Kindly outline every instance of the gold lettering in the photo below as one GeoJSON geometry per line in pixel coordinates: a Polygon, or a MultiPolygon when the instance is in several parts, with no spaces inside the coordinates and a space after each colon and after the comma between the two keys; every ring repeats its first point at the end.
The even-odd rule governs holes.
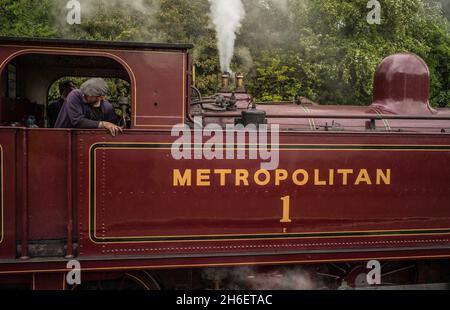
{"type": "Polygon", "coordinates": [[[384,173],[382,169],[377,169],[377,185],[381,185],[381,184],[383,181],[385,185],[390,185],[391,183],[391,169],[387,169],[385,173],[384,173]]]}
{"type": "Polygon", "coordinates": [[[305,169],[297,169],[291,174],[289,170],[285,169],[277,169],[272,172],[265,169],[260,169],[255,172],[244,169],[199,169],[195,170],[191,169],[173,169],[173,187],[185,187],[195,185],[201,187],[206,187],[214,185],[225,187],[232,176],[235,178],[235,186],[250,186],[251,182],[259,186],[275,186],[279,187],[288,181],[298,186],[304,186],[311,182],[311,185],[318,186],[331,186],[340,185],[342,177],[342,186],[355,185],[391,185],[392,179],[392,173],[391,169],[376,169],[376,176],[371,174],[371,170],[367,169],[353,170],[355,169],[330,169],[324,170],[318,169],[314,169],[314,178],[311,174],[313,171],[309,171],[305,169]]]}
{"type": "Polygon", "coordinates": [[[192,173],[191,169],[186,169],[182,177],[180,170],[176,169],[174,169],[173,174],[173,186],[177,187],[180,186],[191,186],[192,184],[192,173]]]}
{"type": "Polygon", "coordinates": [[[326,181],[321,181],[320,178],[320,171],[319,169],[315,169],[314,173],[315,177],[314,180],[314,184],[317,186],[325,186],[327,185],[326,181]]]}
{"type": "Polygon", "coordinates": [[[307,184],[309,180],[309,175],[307,171],[303,169],[299,169],[294,172],[292,178],[295,185],[299,186],[303,186],[307,184]],[[299,175],[303,175],[303,179],[300,181],[298,177],[299,175]]]}
{"type": "Polygon", "coordinates": [[[263,169],[262,169],[260,170],[259,170],[255,173],[254,178],[255,183],[260,186],[265,186],[269,184],[271,180],[271,176],[269,172],[267,170],[263,169]],[[265,179],[263,180],[260,179],[261,174],[262,175],[264,175],[265,179]]]}
{"type": "Polygon", "coordinates": [[[290,218],[290,196],[285,196],[287,197],[282,197],[281,199],[283,203],[283,215],[281,221],[280,219],[280,223],[291,223],[292,221],[290,218]]]}
{"type": "Polygon", "coordinates": [[[288,176],[288,172],[287,170],[277,169],[275,174],[275,184],[276,186],[280,186],[281,182],[287,180],[288,176]]]}
{"type": "Polygon", "coordinates": [[[329,171],[329,185],[332,186],[334,185],[334,171],[335,170],[331,169],[329,171]]]}
{"type": "Polygon", "coordinates": [[[359,174],[355,182],[355,185],[360,185],[361,183],[365,183],[369,185],[372,185],[372,182],[369,175],[368,171],[365,169],[361,169],[359,174]]]}
{"type": "Polygon", "coordinates": [[[342,174],[342,180],[343,185],[348,185],[348,175],[354,173],[353,169],[340,169],[336,171],[338,174],[342,174]]]}
{"type": "Polygon", "coordinates": [[[245,186],[249,186],[249,182],[248,180],[249,176],[249,172],[247,170],[243,169],[237,169],[236,172],[236,177],[235,182],[236,186],[241,186],[241,183],[245,184],[243,185],[245,186]]]}
{"type": "Polygon", "coordinates": [[[197,170],[197,186],[202,187],[209,186],[211,185],[210,180],[210,176],[211,170],[207,169],[201,169],[197,170]]]}
{"type": "Polygon", "coordinates": [[[232,173],[232,170],[230,169],[217,169],[213,171],[215,172],[213,173],[220,175],[220,186],[225,186],[226,184],[226,175],[232,173]]]}

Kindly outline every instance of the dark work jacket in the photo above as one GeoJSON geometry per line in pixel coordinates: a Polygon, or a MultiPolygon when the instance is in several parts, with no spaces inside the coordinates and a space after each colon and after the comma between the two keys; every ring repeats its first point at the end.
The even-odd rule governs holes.
{"type": "Polygon", "coordinates": [[[60,99],[50,104],[48,108],[48,117],[49,125],[52,129],[54,127],[58,118],[60,112],[64,103],[64,99],[60,98],[60,99]]]}
{"type": "Polygon", "coordinates": [[[62,108],[55,125],[55,128],[77,128],[94,129],[99,127],[99,122],[102,121],[110,122],[115,124],[119,123],[113,107],[112,104],[107,101],[103,101],[100,107],[102,112],[100,116],[96,116],[91,105],[88,104],[83,101],[83,93],[79,90],[74,90],[68,96],[62,108]]]}

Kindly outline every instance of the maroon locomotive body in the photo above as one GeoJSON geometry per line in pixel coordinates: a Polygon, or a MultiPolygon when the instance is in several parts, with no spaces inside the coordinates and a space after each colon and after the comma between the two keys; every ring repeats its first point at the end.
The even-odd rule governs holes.
{"type": "Polygon", "coordinates": [[[400,54],[386,58],[376,71],[374,103],[370,106],[323,106],[295,101],[291,103],[253,104],[238,78],[237,90],[229,91],[227,83],[215,98],[193,98],[190,45],[119,43],[1,38],[0,43],[0,147],[1,162],[0,285],[23,285],[38,288],[66,288],[67,262],[74,259],[81,264],[82,276],[86,281],[113,280],[125,275],[148,288],[158,285],[154,273],[161,278],[172,272],[181,278],[193,270],[213,267],[327,265],[346,264],[356,266],[372,260],[410,264],[439,260],[436,271],[445,270],[450,253],[450,165],[450,111],[446,109],[433,110],[428,103],[429,73],[426,64],[414,54],[400,54]],[[112,137],[102,130],[70,130],[45,128],[49,86],[63,76],[95,76],[121,79],[130,84],[130,126],[119,137],[112,137]],[[252,114],[269,126],[278,125],[278,141],[271,140],[273,149],[279,156],[276,168],[263,170],[260,160],[248,157],[255,145],[250,142],[229,141],[215,151],[225,156],[209,159],[202,157],[211,135],[208,128],[225,128],[238,122],[253,123],[252,114]],[[174,159],[173,146],[179,138],[172,133],[175,125],[191,131],[188,150],[193,158],[174,159]],[[40,128],[26,128],[23,124],[31,115],[42,121],[40,128]],[[195,138],[196,130],[208,134],[195,138]],[[241,150],[246,156],[235,156],[241,150]]]}

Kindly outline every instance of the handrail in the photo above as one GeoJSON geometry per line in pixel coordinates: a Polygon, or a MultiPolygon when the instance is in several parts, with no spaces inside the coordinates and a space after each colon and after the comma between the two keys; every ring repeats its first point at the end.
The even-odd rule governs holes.
{"type": "Polygon", "coordinates": [[[73,202],[72,189],[73,191],[72,180],[72,134],[69,130],[66,137],[68,138],[67,145],[67,165],[66,169],[67,177],[66,175],[67,181],[67,185],[66,183],[67,189],[67,227],[66,225],[67,232],[66,259],[71,259],[74,257],[73,252],[73,202]]]}
{"type": "MultiPolygon", "coordinates": [[[[277,114],[270,114],[265,116],[267,118],[271,118],[292,119],[296,118],[301,119],[356,119],[379,120],[450,120],[450,116],[434,116],[412,115],[389,115],[367,114],[350,115],[336,114],[311,114],[299,115],[277,114]]],[[[203,117],[218,118],[238,118],[243,116],[238,113],[218,113],[209,112],[201,114],[203,117]]]]}
{"type": "Polygon", "coordinates": [[[29,231],[29,225],[28,218],[29,214],[28,205],[28,166],[28,134],[27,130],[24,129],[22,139],[22,168],[22,186],[21,217],[21,254],[20,259],[25,260],[29,259],[28,245],[29,231]]]}

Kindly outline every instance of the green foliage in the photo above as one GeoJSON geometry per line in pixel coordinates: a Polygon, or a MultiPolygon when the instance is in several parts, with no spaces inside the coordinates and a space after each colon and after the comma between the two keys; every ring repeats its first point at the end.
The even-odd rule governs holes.
{"type": "Polygon", "coordinates": [[[377,65],[383,58],[395,53],[404,52],[412,52],[422,57],[429,65],[431,74],[432,102],[436,103],[438,97],[442,99],[442,92],[446,92],[449,86],[448,73],[448,64],[450,63],[448,22],[440,15],[438,8],[432,1],[412,0],[382,0],[382,18],[381,25],[369,25],[366,20],[367,12],[365,0],[352,1],[348,0],[337,1],[333,0],[317,0],[308,2],[307,7],[294,5],[297,9],[296,29],[301,29],[297,39],[300,54],[304,60],[312,65],[312,71],[316,73],[315,99],[322,103],[353,104],[369,104],[372,98],[373,82],[373,75],[377,65]]]}
{"type": "Polygon", "coordinates": [[[209,10],[209,4],[208,0],[199,0],[195,1],[185,0],[161,0],[160,5],[160,10],[156,17],[156,23],[159,33],[163,34],[165,41],[175,43],[191,43],[195,44],[195,49],[193,53],[193,61],[197,71],[196,87],[200,89],[202,93],[214,93],[217,89],[219,68],[220,68],[214,30],[208,26],[210,17],[206,14],[209,10]]]}
{"type": "Polygon", "coordinates": [[[279,50],[271,53],[263,53],[260,59],[255,63],[256,67],[256,75],[254,85],[249,85],[254,95],[264,101],[274,101],[289,100],[297,96],[302,89],[302,83],[298,75],[301,69],[301,65],[299,59],[294,55],[283,55],[279,50]]]}
{"type": "Polygon", "coordinates": [[[57,35],[57,29],[53,26],[55,19],[54,15],[50,13],[52,10],[53,0],[0,0],[0,36],[8,36],[47,37],[57,35]]]}
{"type": "Polygon", "coordinates": [[[81,25],[68,25],[65,21],[65,17],[67,13],[64,4],[65,1],[59,1],[55,8],[58,12],[58,16],[62,17],[60,21],[59,34],[60,37],[77,39],[92,40],[123,41],[153,41],[161,39],[153,26],[154,12],[158,7],[155,0],[145,0],[142,4],[138,4],[131,5],[125,1],[111,0],[113,1],[85,0],[81,0],[81,25]]]}

